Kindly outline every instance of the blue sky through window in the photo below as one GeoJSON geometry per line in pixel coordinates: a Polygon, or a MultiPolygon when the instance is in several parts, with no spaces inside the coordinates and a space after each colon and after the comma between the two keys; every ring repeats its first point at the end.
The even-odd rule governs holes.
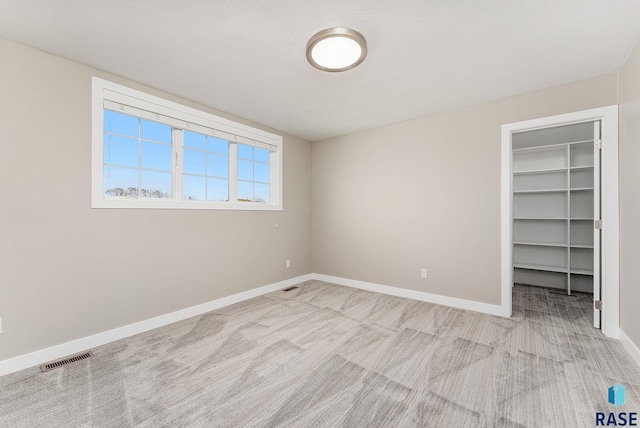
{"type": "MultiPolygon", "coordinates": [[[[167,198],[172,198],[173,161],[172,136],[173,128],[168,125],[105,109],[104,114],[103,153],[104,172],[103,179],[105,196],[167,198]]],[[[183,130],[182,135],[183,146],[182,183],[183,200],[229,201],[229,141],[191,131],[183,130]]],[[[270,203],[270,154],[269,150],[244,144],[237,144],[237,160],[238,200],[270,203]]]]}
{"type": "Polygon", "coordinates": [[[171,197],[172,181],[172,169],[171,126],[104,109],[104,149],[103,153],[104,171],[104,194],[112,196],[146,197],[161,198],[171,197]]]}
{"type": "Polygon", "coordinates": [[[238,144],[238,199],[241,200],[269,203],[269,197],[270,193],[269,186],[269,161],[270,153],[268,150],[244,144],[238,144]]]}
{"type": "Polygon", "coordinates": [[[186,130],[183,133],[184,144],[183,157],[183,199],[189,200],[229,201],[229,141],[186,130]]]}

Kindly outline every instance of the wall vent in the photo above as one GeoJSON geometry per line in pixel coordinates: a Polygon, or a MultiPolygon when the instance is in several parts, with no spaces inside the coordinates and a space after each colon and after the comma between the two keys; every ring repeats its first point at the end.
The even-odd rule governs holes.
{"type": "Polygon", "coordinates": [[[293,287],[289,287],[282,290],[282,291],[286,292],[291,291],[295,289],[297,289],[300,287],[296,286],[291,286],[293,287]]]}
{"type": "Polygon", "coordinates": [[[84,360],[93,356],[93,353],[90,351],[74,355],[50,362],[40,366],[41,372],[46,372],[80,360],[84,360]]]}

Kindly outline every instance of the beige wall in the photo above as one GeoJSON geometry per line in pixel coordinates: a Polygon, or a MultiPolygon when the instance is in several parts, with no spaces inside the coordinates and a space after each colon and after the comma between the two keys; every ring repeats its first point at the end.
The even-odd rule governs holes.
{"type": "Polygon", "coordinates": [[[638,347],[640,347],[640,313],[637,308],[640,302],[640,228],[637,223],[640,218],[640,42],[619,73],[619,105],[620,213],[620,287],[621,315],[620,320],[621,328],[638,347]]]}
{"type": "MultiPolygon", "coordinates": [[[[193,104],[60,58],[0,39],[0,313],[4,330],[0,337],[0,360],[48,347],[254,288],[311,272],[310,222],[311,144],[284,134],[284,212],[245,212],[202,210],[123,210],[91,209],[91,76],[95,75],[197,107],[193,104]],[[292,259],[292,268],[285,269],[285,259],[292,259]]],[[[276,131],[240,120],[244,123],[283,135],[276,131]]],[[[199,108],[230,117],[207,108],[199,108]]]]}
{"type": "Polygon", "coordinates": [[[612,74],[589,80],[552,88],[369,130],[312,144],[313,173],[312,178],[313,219],[312,224],[313,272],[493,304],[500,304],[500,218],[501,124],[616,104],[616,76],[612,74]],[[428,279],[420,279],[420,268],[428,268],[428,279]]]}
{"type": "MultiPolygon", "coordinates": [[[[90,209],[91,117],[91,75],[95,75],[282,135],[278,132],[87,67],[0,39],[0,232],[0,313],[5,331],[0,335],[0,360],[51,346],[299,275],[314,272],[494,304],[500,304],[500,126],[505,123],[616,104],[616,75],[609,75],[378,128],[313,144],[284,134],[284,212],[187,211],[183,210],[94,210],[90,209]],[[426,280],[419,278],[419,269],[425,267],[430,271],[426,280]],[[285,258],[293,260],[291,269],[284,268],[285,258]]],[[[640,252],[640,233],[630,225],[640,214],[640,204],[634,192],[640,179],[633,161],[640,158],[640,146],[635,144],[640,131],[640,54],[637,49],[620,73],[621,129],[621,274],[622,328],[639,345],[640,322],[629,302],[640,301],[639,272],[636,261],[640,252]]]]}

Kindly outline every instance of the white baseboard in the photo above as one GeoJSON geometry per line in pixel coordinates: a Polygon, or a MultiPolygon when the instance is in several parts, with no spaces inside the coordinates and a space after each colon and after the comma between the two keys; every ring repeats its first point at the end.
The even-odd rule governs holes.
{"type": "Polygon", "coordinates": [[[630,355],[635,362],[640,366],[640,348],[626,335],[622,329],[619,329],[619,339],[624,347],[630,355]]]}
{"type": "Polygon", "coordinates": [[[312,279],[365,290],[390,295],[442,305],[494,315],[505,317],[509,317],[512,315],[503,306],[467,300],[412,290],[372,283],[314,273],[312,279]]]}
{"type": "Polygon", "coordinates": [[[142,321],[44,349],[9,359],[0,361],[0,376],[37,366],[42,364],[118,340],[199,315],[255,297],[285,288],[314,278],[312,274],[307,274],[222,298],[142,321]]]}
{"type": "MultiPolygon", "coordinates": [[[[115,341],[196,316],[227,306],[291,286],[310,280],[317,280],[379,293],[437,304],[494,315],[506,317],[510,316],[503,306],[456,298],[361,281],[321,274],[311,273],[257,288],[149,319],[30,353],[16,357],[0,361],[0,376],[36,366],[115,341]]],[[[640,366],[640,350],[623,331],[619,328],[619,338],[624,347],[636,363],[640,366]]]]}
{"type": "MultiPolygon", "coordinates": [[[[0,376],[37,366],[47,362],[91,349],[102,345],[196,316],[255,297],[275,291],[310,280],[318,280],[379,293],[437,304],[500,316],[509,316],[502,306],[438,295],[412,290],[344,278],[312,273],[293,278],[236,294],[121,327],[9,359],[0,361],[0,376]]],[[[630,346],[635,346],[628,340],[630,346]]]]}

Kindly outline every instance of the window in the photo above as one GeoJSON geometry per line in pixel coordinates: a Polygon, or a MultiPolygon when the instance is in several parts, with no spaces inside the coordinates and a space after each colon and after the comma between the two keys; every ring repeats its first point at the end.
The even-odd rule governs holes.
{"type": "Polygon", "coordinates": [[[282,137],[93,77],[93,121],[92,208],[149,208],[282,210],[282,137]]]}

